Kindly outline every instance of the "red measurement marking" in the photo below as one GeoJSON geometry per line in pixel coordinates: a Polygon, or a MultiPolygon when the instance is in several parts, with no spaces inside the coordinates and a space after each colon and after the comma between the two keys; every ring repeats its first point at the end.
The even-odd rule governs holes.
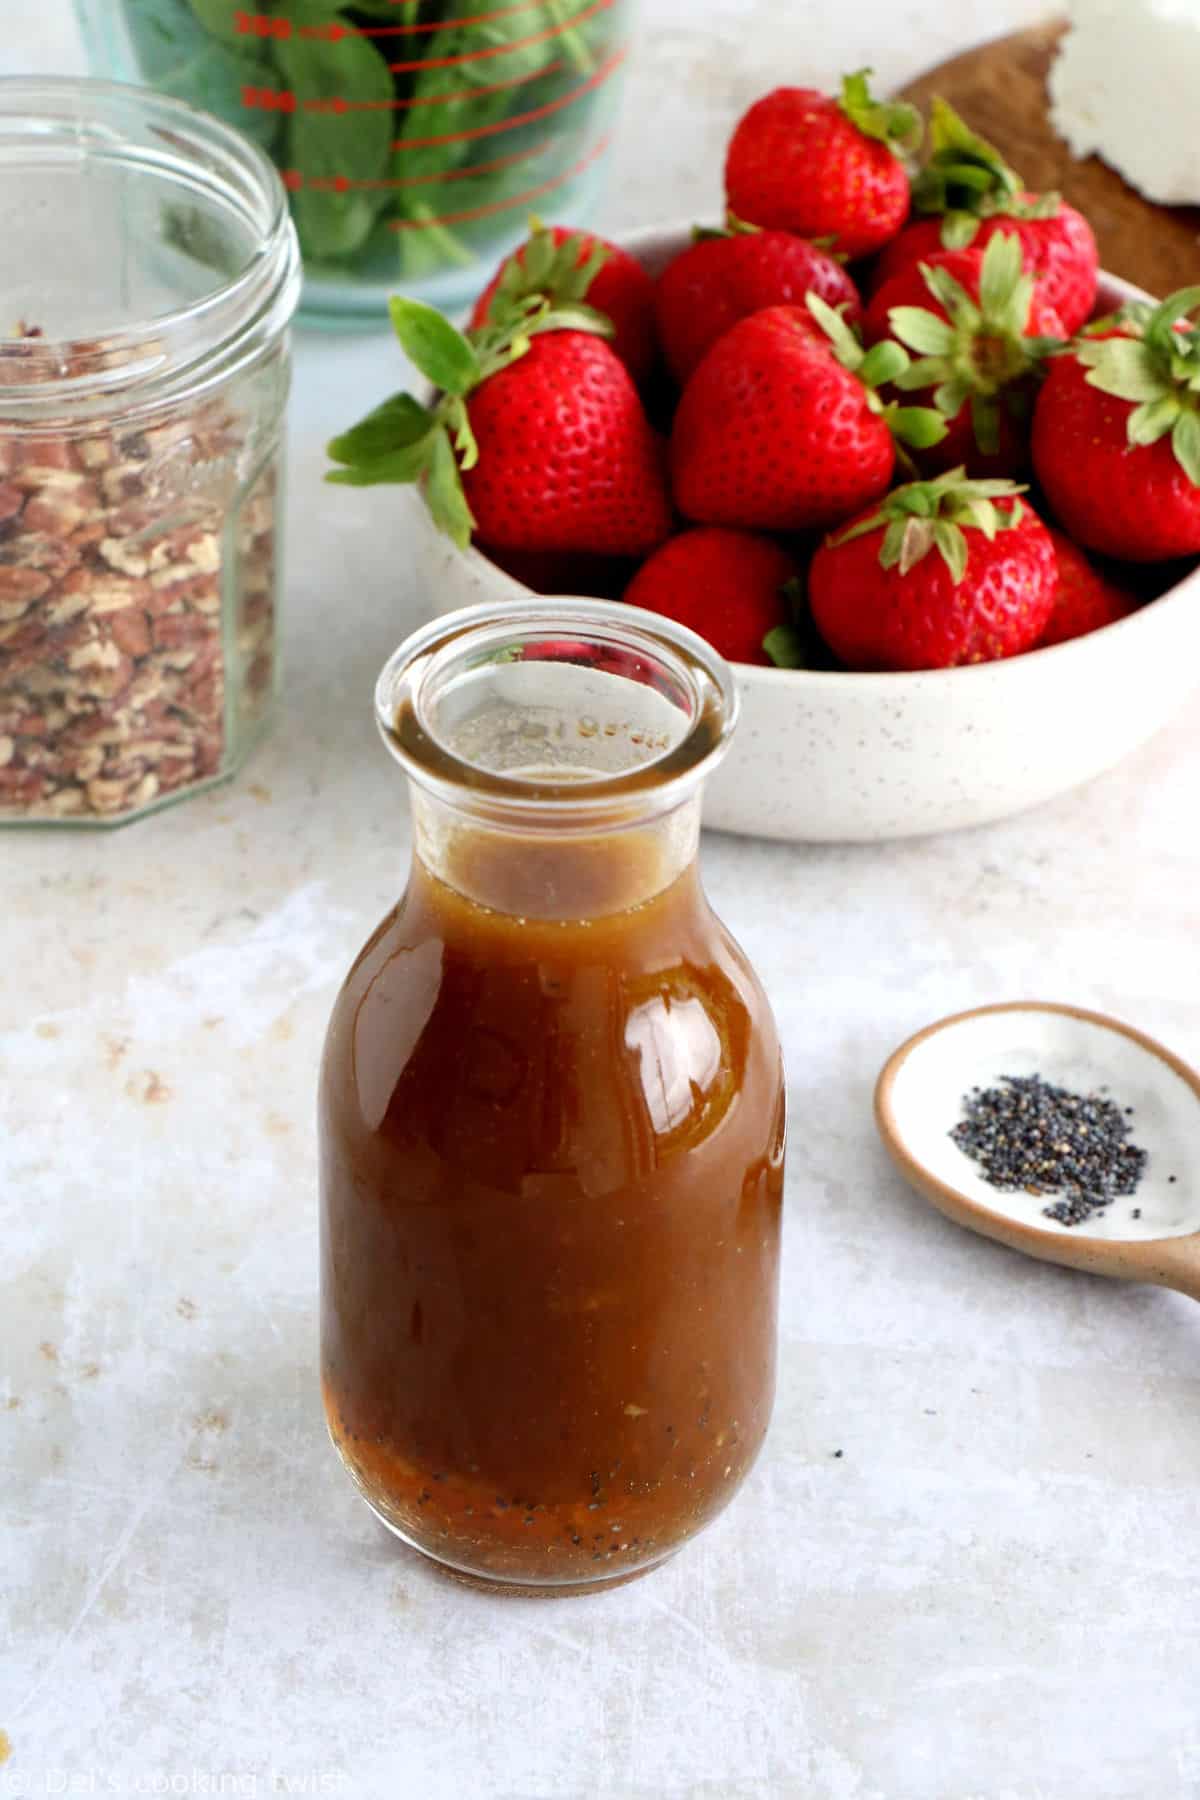
{"type": "Polygon", "coordinates": [[[261,38],[286,39],[290,38],[293,27],[291,21],[285,18],[261,14],[254,14],[238,9],[234,15],[234,23],[239,34],[261,38]]]}
{"type": "Polygon", "coordinates": [[[578,163],[563,173],[510,199],[494,202],[477,207],[429,218],[388,221],[389,227],[397,231],[426,229],[431,226],[462,223],[526,206],[581,174],[604,152],[610,141],[609,135],[604,135],[578,163]]]}
{"type": "Polygon", "coordinates": [[[540,68],[532,70],[509,80],[481,87],[473,87],[441,95],[394,98],[382,101],[361,101],[339,97],[331,99],[309,99],[304,102],[305,108],[310,111],[343,113],[348,111],[397,109],[402,110],[427,106],[441,106],[464,100],[474,100],[518,87],[549,76],[564,67],[560,59],[540,68]]]}
{"type": "Polygon", "coordinates": [[[281,112],[289,114],[296,112],[297,102],[296,95],[290,90],[282,90],[246,85],[241,88],[241,103],[244,108],[281,112]]]}
{"type": "Polygon", "coordinates": [[[388,184],[397,188],[408,188],[467,179],[477,175],[495,172],[545,154],[559,140],[553,136],[523,150],[457,170],[434,174],[399,178],[388,184]]]}
{"type": "MultiPolygon", "coordinates": [[[[541,0],[518,0],[517,4],[467,17],[409,23],[393,26],[359,27],[347,26],[337,22],[299,27],[300,35],[307,38],[317,38],[335,42],[346,36],[404,36],[429,33],[466,26],[471,26],[509,17],[539,4],[541,0]]],[[[391,0],[391,4],[403,4],[405,0],[391,0]]]]}
{"type": "Polygon", "coordinates": [[[550,115],[575,102],[600,85],[628,55],[628,45],[619,48],[587,81],[559,98],[523,114],[513,115],[498,122],[457,132],[427,137],[396,140],[391,147],[398,152],[433,147],[476,139],[508,131],[550,115]]]}
{"type": "MultiPolygon", "coordinates": [[[[465,180],[482,174],[494,172],[545,154],[559,139],[550,138],[518,152],[456,170],[411,177],[352,180],[343,176],[314,178],[306,184],[311,191],[329,191],[342,193],[352,190],[395,190],[465,180]]],[[[301,185],[303,178],[293,171],[297,178],[295,185],[301,185]]]]}
{"type": "Polygon", "coordinates": [[[594,0],[593,4],[566,25],[558,24],[548,29],[502,45],[449,57],[419,59],[412,61],[390,63],[391,72],[408,72],[457,66],[468,63],[475,63],[499,55],[506,55],[518,50],[562,35],[615,4],[615,0],[594,0]]]}

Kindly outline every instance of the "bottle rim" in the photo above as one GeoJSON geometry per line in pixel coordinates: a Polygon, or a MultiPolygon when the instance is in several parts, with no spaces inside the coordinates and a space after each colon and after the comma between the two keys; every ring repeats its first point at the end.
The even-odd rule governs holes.
{"type": "Polygon", "coordinates": [[[190,185],[245,230],[254,248],[239,269],[188,303],[84,337],[0,336],[0,404],[4,424],[36,429],[37,424],[119,409],[123,418],[151,410],[182,392],[193,397],[252,362],[286,329],[298,305],[301,275],[299,250],[282,180],[266,153],[231,126],[182,100],[137,85],[88,78],[0,76],[0,192],[31,162],[105,160],[149,181],[185,169],[190,185]]]}
{"type": "Polygon", "coordinates": [[[570,596],[489,602],[440,616],[411,634],[385,663],[375,687],[375,717],[386,746],[414,783],[449,803],[527,826],[539,819],[573,819],[591,828],[670,808],[692,793],[724,757],[739,716],[739,697],[730,666],[701,636],[664,616],[622,603],[570,596]],[[437,717],[438,703],[461,682],[517,662],[573,664],[603,674],[615,699],[639,685],[653,688],[676,709],[678,735],[665,742],[632,737],[630,763],[618,769],[535,770],[489,766],[450,742],[437,717]]]}

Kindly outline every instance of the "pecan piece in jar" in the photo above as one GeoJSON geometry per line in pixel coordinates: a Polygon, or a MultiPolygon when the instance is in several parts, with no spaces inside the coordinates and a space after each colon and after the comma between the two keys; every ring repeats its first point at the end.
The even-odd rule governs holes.
{"type": "Polygon", "coordinates": [[[238,727],[262,711],[271,686],[275,608],[275,473],[269,468],[249,497],[238,496],[236,480],[212,481],[214,443],[222,444],[235,467],[241,443],[237,415],[210,405],[142,434],[95,427],[76,444],[57,433],[48,443],[1,433],[8,476],[0,485],[0,743],[0,818],[117,820],[220,775],[227,763],[227,659],[237,656],[238,727]],[[155,463],[155,451],[170,457],[170,486],[155,463]],[[203,463],[186,461],[197,445],[203,450],[203,463]]]}

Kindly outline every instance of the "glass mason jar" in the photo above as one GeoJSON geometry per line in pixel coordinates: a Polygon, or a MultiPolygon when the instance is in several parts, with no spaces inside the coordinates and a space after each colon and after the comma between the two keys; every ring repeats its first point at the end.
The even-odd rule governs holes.
{"type": "Polygon", "coordinates": [[[378,724],[409,779],[415,849],[408,889],[359,954],[334,1006],[321,1072],[322,1356],[326,1413],[335,1446],[369,1506],[402,1539],[465,1578],[528,1592],[583,1590],[628,1578],[660,1563],[730,1503],[761,1447],[773,1400],[785,1106],[780,1050],[768,1002],[748,961],[707,905],[697,870],[701,782],[725,751],[737,714],[730,671],[706,643],[682,627],[637,609],[592,600],[482,606],[442,618],[411,637],[384,668],[377,691],[378,724]]]}
{"type": "Polygon", "coordinates": [[[6,255],[5,318],[0,323],[0,823],[116,824],[217,781],[235,770],[266,724],[274,689],[282,425],[289,380],[288,325],[298,297],[299,258],[281,184],[265,156],[231,129],[182,104],[142,90],[86,81],[0,80],[0,207],[6,255]]]}
{"type": "Polygon", "coordinates": [[[531,208],[573,224],[584,223],[593,209],[613,122],[632,23],[633,0],[258,0],[75,0],[92,63],[98,74],[142,82],[203,107],[244,130],[275,160],[288,190],[306,268],[305,313],[386,318],[386,298],[399,287],[443,308],[461,305],[479,293],[493,264],[525,236],[531,208]]]}

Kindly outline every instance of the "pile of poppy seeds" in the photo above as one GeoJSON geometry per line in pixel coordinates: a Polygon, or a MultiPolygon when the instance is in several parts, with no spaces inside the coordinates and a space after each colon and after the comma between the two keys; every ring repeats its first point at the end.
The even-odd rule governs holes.
{"type": "Polygon", "coordinates": [[[984,1179],[998,1190],[1062,1196],[1043,1208],[1043,1215],[1067,1227],[1082,1224],[1104,1210],[1116,1198],[1134,1195],[1147,1165],[1147,1151],[1129,1142],[1131,1108],[1122,1109],[1106,1096],[1107,1090],[1083,1095],[1047,1083],[1040,1075],[1025,1077],[1001,1076],[1001,1085],[987,1089],[973,1088],[963,1101],[964,1119],[949,1132],[954,1142],[980,1166],[984,1179]]]}

